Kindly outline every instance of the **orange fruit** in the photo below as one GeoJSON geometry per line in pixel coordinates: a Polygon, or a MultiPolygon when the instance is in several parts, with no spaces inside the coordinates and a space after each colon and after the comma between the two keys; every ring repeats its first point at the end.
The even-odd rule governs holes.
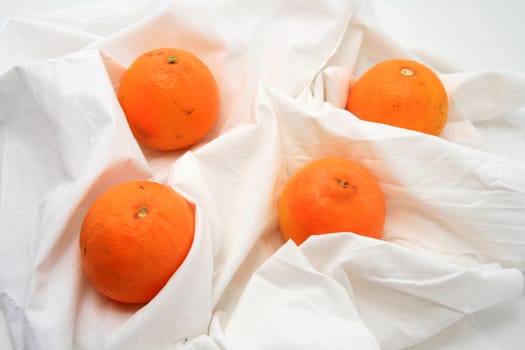
{"type": "Polygon", "coordinates": [[[346,109],[359,118],[368,121],[382,123],[438,136],[445,127],[448,114],[448,100],[446,91],[439,77],[428,67],[415,61],[404,59],[393,59],[384,61],[373,66],[360,77],[350,89],[347,102],[346,109]]]}
{"type": "Polygon", "coordinates": [[[386,212],[384,195],[375,177],[366,168],[351,160],[340,157],[329,157],[313,161],[297,171],[288,181],[280,198],[278,210],[280,229],[285,240],[291,239],[298,245],[312,235],[342,232],[351,232],[379,239],[382,235],[386,212]]]}
{"type": "Polygon", "coordinates": [[[123,74],[118,91],[118,99],[126,116],[128,123],[135,138],[148,147],[159,150],[176,150],[188,147],[205,137],[213,127],[218,117],[219,111],[219,94],[216,82],[208,67],[197,57],[186,51],[173,48],[160,48],[140,55],[123,74]]]}
{"type": "Polygon", "coordinates": [[[83,220],[80,232],[79,243],[82,267],[86,275],[98,291],[110,298],[125,303],[145,303],[151,300],[162,288],[185,260],[193,241],[194,233],[194,210],[182,196],[172,189],[158,183],[147,181],[128,181],[112,187],[97,198],[90,207],[83,220]]]}

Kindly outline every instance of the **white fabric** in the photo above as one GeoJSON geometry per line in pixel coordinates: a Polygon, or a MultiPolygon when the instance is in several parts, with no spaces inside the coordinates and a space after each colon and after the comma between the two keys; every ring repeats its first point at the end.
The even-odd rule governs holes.
{"type": "Polygon", "coordinates": [[[417,54],[383,30],[384,4],[380,1],[143,1],[112,1],[63,12],[12,19],[0,35],[0,240],[0,301],[15,349],[201,349],[226,350],[263,349],[403,349],[424,341],[475,313],[510,300],[522,293],[525,264],[525,144],[525,75],[517,73],[456,71],[438,57],[417,54]],[[78,230],[89,204],[108,187],[127,179],[152,179],[177,189],[197,206],[196,238],[187,260],[158,295],[144,307],[119,305],[99,295],[82,274],[78,251],[78,230]],[[219,85],[221,100],[220,120],[205,140],[185,151],[162,153],[141,148],[132,136],[115,95],[123,70],[143,51],[162,46],[180,47],[196,54],[209,66],[219,85]],[[322,156],[345,156],[366,165],[377,177],[386,196],[387,215],[383,242],[349,233],[312,237],[300,246],[283,241],[279,233],[276,204],[287,178],[305,163],[322,156]],[[450,98],[450,119],[441,138],[359,120],[343,109],[349,84],[372,64],[392,56],[416,59],[433,67],[442,78],[450,98]],[[503,139],[516,143],[513,149],[498,146],[503,139]]]}

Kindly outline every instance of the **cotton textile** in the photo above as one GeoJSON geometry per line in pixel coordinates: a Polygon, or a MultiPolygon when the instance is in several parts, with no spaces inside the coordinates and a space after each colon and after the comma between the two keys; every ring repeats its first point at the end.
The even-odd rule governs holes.
{"type": "Polygon", "coordinates": [[[519,151],[525,145],[525,76],[519,73],[456,71],[436,58],[419,56],[386,32],[377,13],[382,1],[131,1],[115,1],[45,15],[12,19],[0,35],[0,163],[0,300],[15,349],[219,349],[223,350],[296,349],[402,349],[420,343],[471,314],[509,300],[522,293],[525,254],[525,156],[519,151]],[[108,187],[129,179],[150,179],[172,187],[196,205],[196,239],[184,264],[150,303],[142,306],[119,305],[98,294],[81,271],[78,244],[79,227],[90,203],[108,187]],[[136,143],[115,94],[124,69],[141,53],[159,47],[177,47],[194,53],[207,64],[218,82],[222,107],[217,125],[204,140],[184,151],[156,152],[136,143]],[[360,162],[376,176],[386,196],[387,212],[384,241],[344,232],[312,237],[300,246],[282,240],[277,221],[277,201],[287,179],[304,164],[324,156],[343,156],[360,162]],[[432,67],[444,82],[450,101],[449,122],[440,138],[359,119],[343,109],[351,83],[371,65],[394,56],[415,59],[432,67]],[[512,140],[513,149],[497,146],[501,139],[512,140]]]}

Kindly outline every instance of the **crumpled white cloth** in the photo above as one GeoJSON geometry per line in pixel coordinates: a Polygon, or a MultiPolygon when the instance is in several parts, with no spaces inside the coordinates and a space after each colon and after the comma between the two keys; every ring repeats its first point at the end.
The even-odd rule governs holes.
{"type": "Polygon", "coordinates": [[[72,11],[13,19],[0,35],[0,100],[0,303],[7,319],[13,346],[18,349],[218,349],[222,350],[295,349],[402,349],[422,342],[473,313],[504,302],[522,293],[525,264],[525,181],[524,130],[525,76],[517,73],[455,71],[437,59],[418,56],[383,30],[377,11],[381,1],[181,1],[113,1],[72,11]],[[82,274],[77,245],[79,226],[90,203],[108,187],[128,179],[155,179],[176,189],[196,205],[196,238],[186,261],[157,296],[143,307],[116,304],[99,295],[82,274]],[[131,134],[114,93],[123,70],[139,53],[161,46],[181,47],[200,56],[216,77],[222,97],[219,122],[206,139],[188,150],[162,153],[141,148],[131,134]],[[282,239],[279,233],[276,204],[287,178],[302,165],[322,156],[344,156],[358,161],[373,171],[386,195],[387,211],[384,242],[345,232],[311,238],[299,247],[282,239]],[[434,67],[443,80],[450,98],[450,120],[441,138],[359,120],[343,109],[350,83],[374,62],[395,56],[417,59],[434,67]],[[498,146],[502,140],[515,144],[514,148],[498,146]]]}

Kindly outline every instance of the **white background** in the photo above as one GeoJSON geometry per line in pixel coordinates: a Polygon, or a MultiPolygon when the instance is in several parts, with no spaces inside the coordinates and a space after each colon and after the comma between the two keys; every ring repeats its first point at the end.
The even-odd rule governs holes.
{"type": "MultiPolygon", "coordinates": [[[[459,69],[472,71],[487,70],[506,70],[525,74],[525,41],[522,36],[525,31],[525,1],[521,0],[480,1],[476,0],[426,0],[422,1],[404,0],[390,0],[389,5],[397,9],[401,16],[406,19],[407,24],[417,29],[419,37],[440,56],[459,69]]],[[[525,326],[525,292],[518,299],[474,315],[455,327],[445,331],[430,342],[439,349],[451,346],[451,338],[460,336],[452,348],[467,349],[479,346],[483,349],[525,349],[525,337],[523,333],[525,326]]],[[[94,3],[89,0],[49,0],[45,1],[35,0],[4,0],[0,6],[0,28],[4,25],[8,17],[38,13],[48,10],[71,7],[84,3],[94,3]]],[[[3,314],[0,318],[0,349],[9,350],[11,346],[3,314]]],[[[405,28],[393,28],[396,32],[391,34],[402,39],[404,35],[408,35],[405,28]]],[[[426,348],[423,343],[418,349],[426,348]]]]}
{"type": "MultiPolygon", "coordinates": [[[[457,1],[451,0],[388,0],[389,4],[398,10],[401,16],[405,17],[408,24],[416,28],[421,38],[425,38],[441,55],[465,69],[472,70],[509,70],[525,73],[525,42],[523,35],[525,28],[525,0],[461,0],[457,1]]],[[[3,0],[0,6],[0,22],[2,27],[8,17],[32,14],[54,9],[68,8],[81,4],[91,4],[98,1],[82,0],[3,0]]]]}

